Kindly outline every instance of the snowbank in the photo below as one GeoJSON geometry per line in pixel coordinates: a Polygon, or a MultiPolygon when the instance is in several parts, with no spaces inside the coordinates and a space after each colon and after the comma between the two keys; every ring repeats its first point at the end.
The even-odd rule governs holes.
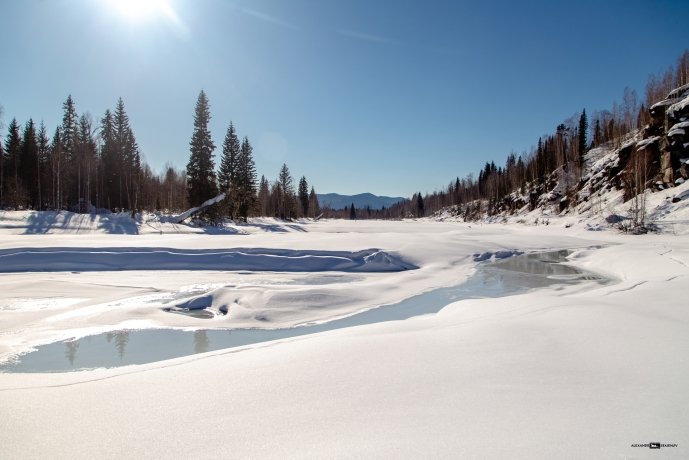
{"type": "Polygon", "coordinates": [[[161,270],[236,270],[287,272],[310,272],[331,271],[354,272],[380,272],[399,271],[418,268],[392,255],[376,249],[371,249],[354,252],[342,251],[299,251],[284,249],[265,249],[257,248],[200,250],[160,248],[21,248],[0,250],[0,273],[35,272],[161,270]]]}

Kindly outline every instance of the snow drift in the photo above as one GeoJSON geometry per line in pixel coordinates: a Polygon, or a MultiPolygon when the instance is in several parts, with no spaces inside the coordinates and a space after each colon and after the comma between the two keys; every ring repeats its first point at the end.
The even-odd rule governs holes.
{"type": "Polygon", "coordinates": [[[239,270],[289,272],[311,272],[332,271],[355,272],[392,272],[418,268],[398,257],[376,249],[369,249],[355,252],[341,251],[317,251],[278,249],[248,248],[221,250],[203,250],[160,248],[20,248],[0,250],[0,273],[32,272],[81,271],[164,270],[239,270]]]}

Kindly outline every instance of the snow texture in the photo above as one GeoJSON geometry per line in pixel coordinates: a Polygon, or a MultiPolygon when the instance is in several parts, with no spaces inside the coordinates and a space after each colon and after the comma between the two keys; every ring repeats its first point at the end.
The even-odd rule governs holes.
{"type": "MultiPolygon", "coordinates": [[[[266,219],[244,228],[247,234],[227,233],[210,236],[194,229],[137,235],[68,231],[64,227],[56,234],[27,234],[29,213],[3,213],[0,246],[4,255],[23,249],[73,248],[78,257],[95,248],[121,248],[113,254],[140,252],[151,258],[161,246],[187,255],[221,253],[230,247],[247,254],[259,247],[262,256],[306,254],[313,256],[323,251],[361,256],[348,259],[385,265],[402,260],[420,269],[377,273],[327,272],[336,278],[313,284],[324,273],[298,272],[168,270],[143,271],[15,272],[0,275],[0,357],[7,358],[46,342],[125,328],[181,328],[285,327],[306,322],[321,322],[460,282],[473,273],[476,259],[507,256],[526,251],[574,248],[569,264],[610,277],[616,282],[604,285],[593,282],[530,291],[516,296],[454,301],[436,314],[351,328],[137,366],[51,374],[0,374],[0,457],[7,458],[563,458],[646,458],[648,451],[631,445],[656,441],[679,445],[659,451],[663,458],[689,458],[689,343],[686,287],[689,276],[689,241],[687,235],[689,191],[687,184],[649,195],[652,218],[674,222],[675,231],[631,237],[609,229],[602,216],[549,216],[550,225],[494,224],[428,221],[324,221],[299,223],[299,231],[266,219]],[[185,304],[189,306],[230,305],[229,314],[208,320],[163,312],[161,304],[185,304]],[[603,231],[587,231],[597,224],[603,231]]],[[[609,213],[625,207],[607,191],[609,213]]]]}

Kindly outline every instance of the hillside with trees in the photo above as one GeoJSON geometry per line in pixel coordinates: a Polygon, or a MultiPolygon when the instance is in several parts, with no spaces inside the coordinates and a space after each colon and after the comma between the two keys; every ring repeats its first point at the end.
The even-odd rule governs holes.
{"type": "MultiPolygon", "coordinates": [[[[415,194],[411,199],[378,213],[374,217],[414,217],[438,214],[453,215],[468,221],[529,212],[537,208],[552,214],[564,214],[577,211],[582,204],[594,198],[604,188],[622,190],[625,202],[644,195],[647,191],[664,190],[681,184],[689,178],[689,78],[689,49],[679,57],[677,65],[649,78],[642,100],[634,89],[624,88],[622,103],[615,102],[610,110],[596,111],[589,115],[585,109],[556,126],[555,131],[538,139],[531,151],[518,155],[511,151],[502,167],[488,161],[478,175],[470,174],[464,178],[457,177],[440,191],[425,195],[415,194]],[[592,178],[592,161],[601,157],[602,152],[612,153],[604,169],[592,178]]],[[[631,217],[635,226],[643,225],[638,208],[631,217]]]]}

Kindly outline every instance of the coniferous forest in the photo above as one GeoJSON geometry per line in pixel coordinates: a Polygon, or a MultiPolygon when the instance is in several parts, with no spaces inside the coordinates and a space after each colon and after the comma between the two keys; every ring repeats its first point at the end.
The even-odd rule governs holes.
{"type": "Polygon", "coordinates": [[[666,97],[671,90],[689,83],[689,49],[680,56],[675,67],[649,77],[643,99],[633,89],[625,88],[621,102],[615,102],[610,109],[587,113],[585,109],[557,125],[554,132],[540,137],[530,151],[508,153],[503,167],[490,160],[478,173],[455,178],[444,189],[428,194],[416,193],[410,199],[380,210],[347,208],[343,210],[320,209],[315,190],[302,175],[297,184],[285,163],[272,182],[263,174],[259,180],[254,162],[252,145],[247,137],[240,138],[231,120],[221,146],[218,150],[207,126],[211,116],[209,99],[204,91],[200,91],[194,112],[192,136],[189,145],[190,157],[184,171],[168,163],[162,172],[156,174],[144,161],[122,99],[118,99],[113,109],[107,109],[99,120],[86,113],[80,114],[70,94],[63,104],[62,123],[54,129],[32,119],[22,122],[14,118],[9,122],[4,142],[0,142],[0,209],[67,210],[76,212],[145,211],[179,212],[225,192],[225,199],[205,212],[203,217],[210,222],[225,218],[244,221],[251,216],[267,216],[289,219],[301,217],[382,218],[422,217],[452,206],[467,220],[495,213],[512,211],[525,204],[505,198],[515,191],[534,199],[549,188],[553,171],[560,169],[572,171],[572,190],[581,176],[583,157],[588,150],[602,145],[619,143],[627,136],[646,126],[652,117],[648,109],[666,97]]]}
{"type": "Polygon", "coordinates": [[[253,156],[253,148],[247,136],[240,140],[231,121],[222,145],[218,170],[215,164],[215,144],[207,127],[211,116],[209,98],[201,91],[195,108],[193,131],[189,146],[190,155],[186,170],[179,170],[169,163],[160,174],[155,174],[143,158],[122,99],[118,100],[113,110],[107,109],[100,120],[95,120],[88,114],[79,114],[71,94],[64,103],[62,122],[50,135],[46,126],[31,119],[22,125],[14,117],[9,123],[4,143],[0,143],[0,209],[67,210],[75,212],[157,211],[176,212],[198,205],[222,192],[227,198],[204,213],[203,218],[210,221],[226,218],[246,220],[249,216],[273,216],[286,219],[313,216],[320,214],[314,187],[309,190],[306,178],[300,177],[298,194],[288,166],[283,165],[276,180],[271,183],[264,175],[258,181],[253,156]]]}

